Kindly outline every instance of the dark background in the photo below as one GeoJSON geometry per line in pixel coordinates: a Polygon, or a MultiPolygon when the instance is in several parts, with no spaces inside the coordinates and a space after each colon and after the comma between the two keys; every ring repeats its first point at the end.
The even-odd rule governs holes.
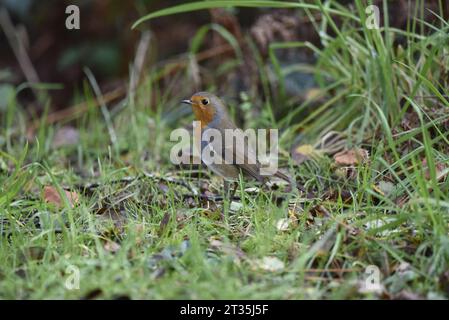
{"type": "MultiPolygon", "coordinates": [[[[102,89],[108,91],[122,85],[127,81],[129,70],[142,30],[150,29],[152,33],[150,65],[186,52],[189,46],[190,40],[201,26],[211,22],[221,24],[236,36],[240,36],[248,31],[255,39],[263,56],[266,56],[266,44],[271,41],[282,41],[307,40],[317,44],[317,36],[311,25],[300,21],[296,12],[292,10],[256,9],[206,10],[154,19],[141,25],[135,30],[131,30],[132,24],[140,17],[150,12],[169,6],[173,6],[187,1],[138,0],[134,1],[104,0],[83,1],[39,0],[0,0],[0,7],[6,8],[16,30],[16,34],[24,43],[28,54],[41,82],[63,84],[63,89],[51,91],[51,109],[62,109],[72,105],[74,93],[82,91],[82,81],[85,77],[83,67],[88,67],[94,74],[102,89]],[[65,25],[66,15],[65,8],[71,4],[79,5],[81,15],[81,30],[66,30],[65,25]],[[265,33],[264,37],[256,36],[255,28],[262,29],[265,33]]],[[[3,30],[0,30],[0,70],[3,74],[0,78],[0,85],[6,83],[16,86],[26,81],[17,59],[3,30]]],[[[391,25],[400,28],[405,28],[407,11],[412,9],[414,1],[389,1],[391,25]]],[[[34,96],[28,88],[19,94],[19,100],[26,105],[34,106],[39,114],[43,106],[33,104],[34,96]]],[[[431,9],[438,13],[438,0],[426,1],[426,17],[430,20],[436,19],[427,10],[431,9]]],[[[209,35],[208,47],[217,46],[217,35],[209,35]]],[[[449,10],[449,2],[443,1],[446,17],[449,10]]],[[[340,1],[346,5],[352,5],[352,1],[340,1]]],[[[381,6],[381,1],[373,2],[381,6]]]]}

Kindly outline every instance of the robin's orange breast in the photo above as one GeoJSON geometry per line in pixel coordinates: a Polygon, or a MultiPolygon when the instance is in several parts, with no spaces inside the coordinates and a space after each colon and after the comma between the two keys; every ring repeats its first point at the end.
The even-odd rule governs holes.
{"type": "Polygon", "coordinates": [[[194,105],[193,104],[192,109],[197,120],[201,122],[201,128],[205,128],[208,124],[214,120],[215,110],[211,107],[204,107],[200,105],[194,105]]]}

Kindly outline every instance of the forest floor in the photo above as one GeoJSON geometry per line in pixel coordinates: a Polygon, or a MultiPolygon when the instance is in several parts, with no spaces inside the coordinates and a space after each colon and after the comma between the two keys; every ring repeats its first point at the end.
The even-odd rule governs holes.
{"type": "Polygon", "coordinates": [[[0,148],[0,299],[84,298],[181,299],[445,299],[449,298],[449,117],[448,108],[449,56],[448,25],[443,18],[432,25],[419,19],[411,19],[406,30],[385,26],[379,29],[366,27],[363,7],[332,6],[333,11],[323,6],[321,20],[314,21],[315,14],[306,15],[321,37],[319,46],[306,42],[285,41],[271,44],[266,57],[259,55],[260,47],[238,38],[218,25],[203,30],[192,40],[191,51],[174,62],[161,63],[145,72],[139,86],[120,101],[103,99],[91,72],[78,99],[80,112],[54,122],[50,111],[32,121],[13,94],[1,114],[0,148]],[[241,181],[234,200],[223,209],[221,180],[201,166],[175,166],[170,161],[170,132],[179,127],[189,128],[193,119],[190,108],[178,102],[194,93],[194,85],[219,94],[228,104],[233,118],[245,127],[279,129],[280,166],[294,176],[303,191],[294,193],[284,184],[263,188],[250,182],[241,181]],[[218,33],[235,54],[215,69],[201,61],[201,46],[208,31],[218,33]],[[313,61],[300,61],[280,55],[280,51],[313,53],[313,61]],[[258,83],[243,90],[231,89],[236,77],[258,83]],[[253,60],[253,73],[246,79],[242,70],[253,60]],[[301,88],[301,98],[293,93],[306,79],[310,85],[301,88]],[[337,27],[330,15],[340,18],[337,27]]]}

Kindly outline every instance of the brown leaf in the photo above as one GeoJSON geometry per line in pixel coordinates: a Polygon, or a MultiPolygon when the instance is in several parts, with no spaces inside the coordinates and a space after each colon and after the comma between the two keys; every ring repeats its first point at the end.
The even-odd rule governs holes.
{"type": "Polygon", "coordinates": [[[172,213],[166,212],[163,217],[160,223],[159,230],[159,234],[162,234],[165,230],[170,220],[171,214],[172,213]]]}
{"type": "Polygon", "coordinates": [[[304,144],[306,145],[301,145],[295,148],[292,153],[292,157],[295,163],[299,165],[300,164],[307,160],[317,157],[320,155],[319,151],[315,149],[314,148],[313,146],[309,144],[304,144]]]}
{"type": "Polygon", "coordinates": [[[357,164],[366,162],[369,158],[369,154],[367,150],[361,148],[357,148],[355,149],[345,150],[335,154],[334,159],[337,165],[357,165],[357,164]]]}
{"type": "Polygon", "coordinates": [[[104,245],[104,249],[109,252],[115,253],[116,252],[121,248],[120,244],[119,244],[116,242],[108,240],[104,245]]]}
{"type": "MultiPolygon", "coordinates": [[[[435,165],[435,169],[437,181],[441,182],[445,177],[448,173],[447,168],[444,163],[438,162],[435,165]]],[[[428,165],[427,163],[427,159],[424,158],[422,161],[422,165],[425,170],[424,177],[425,175],[426,180],[430,180],[431,178],[430,170],[428,165]]]]}
{"type": "MultiPolygon", "coordinates": [[[[58,208],[62,206],[63,204],[63,200],[60,195],[58,191],[55,187],[49,186],[45,186],[44,189],[44,194],[43,196],[46,203],[50,203],[54,204],[58,208]]],[[[79,198],[77,193],[64,190],[66,196],[68,200],[71,207],[73,207],[79,202],[79,198]]]]}

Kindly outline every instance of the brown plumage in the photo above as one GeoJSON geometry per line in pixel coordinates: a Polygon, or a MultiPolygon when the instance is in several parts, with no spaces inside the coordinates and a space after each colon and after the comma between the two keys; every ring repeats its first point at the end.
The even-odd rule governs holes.
{"type": "MultiPolygon", "coordinates": [[[[213,172],[223,177],[227,181],[235,181],[239,179],[239,174],[242,173],[244,177],[251,177],[262,183],[267,182],[269,178],[260,174],[261,164],[257,159],[256,155],[246,138],[243,144],[231,143],[225,139],[225,129],[239,130],[229,117],[224,102],[212,94],[205,92],[197,92],[188,100],[183,100],[183,102],[191,105],[194,114],[197,120],[201,122],[202,133],[209,129],[217,129],[221,134],[222,138],[221,145],[216,141],[202,144],[202,151],[208,144],[212,148],[217,155],[223,159],[222,164],[212,163],[206,164],[213,172]],[[226,151],[232,154],[234,161],[231,163],[224,163],[226,151]]],[[[288,176],[278,170],[274,175],[279,178],[291,183],[293,181],[288,176]]]]}

